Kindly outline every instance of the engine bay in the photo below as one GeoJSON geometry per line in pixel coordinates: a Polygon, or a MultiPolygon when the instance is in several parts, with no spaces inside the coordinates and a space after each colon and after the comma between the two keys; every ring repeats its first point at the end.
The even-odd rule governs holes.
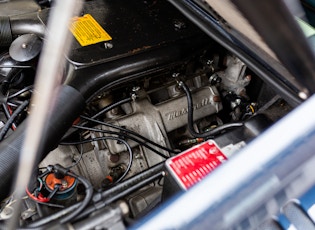
{"type": "MultiPolygon", "coordinates": [[[[63,86],[67,94],[57,100],[57,108],[47,122],[53,127],[47,128],[47,136],[43,137],[43,146],[40,159],[25,194],[21,210],[14,210],[15,194],[10,192],[12,180],[10,175],[3,181],[8,185],[1,193],[0,220],[9,220],[15,212],[19,211],[19,227],[24,228],[45,228],[49,225],[70,225],[75,229],[124,229],[131,226],[177,193],[185,190],[176,178],[176,171],[166,167],[166,161],[211,142],[224,154],[225,159],[216,162],[211,171],[229,158],[292,110],[294,106],[280,96],[239,58],[214,41],[169,3],[165,1],[127,1],[93,0],[85,1],[83,9],[71,24],[74,37],[63,73],[63,86]],[[107,37],[103,41],[98,40],[105,33],[107,37]]],[[[15,34],[0,45],[0,79],[1,83],[0,140],[4,142],[22,130],[31,106],[30,99],[34,92],[33,86],[50,8],[50,1],[39,3],[29,0],[23,0],[18,7],[14,2],[0,2],[1,23],[10,18],[11,28],[15,34]]]]}

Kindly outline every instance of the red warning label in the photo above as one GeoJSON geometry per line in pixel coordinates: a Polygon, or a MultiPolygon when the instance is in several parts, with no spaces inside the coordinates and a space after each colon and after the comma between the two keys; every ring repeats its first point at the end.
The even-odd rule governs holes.
{"type": "Polygon", "coordinates": [[[193,147],[166,161],[166,165],[175,178],[183,189],[187,189],[199,181],[221,164],[223,162],[227,160],[227,158],[221,151],[215,143],[215,142],[210,140],[199,145],[193,147]]]}

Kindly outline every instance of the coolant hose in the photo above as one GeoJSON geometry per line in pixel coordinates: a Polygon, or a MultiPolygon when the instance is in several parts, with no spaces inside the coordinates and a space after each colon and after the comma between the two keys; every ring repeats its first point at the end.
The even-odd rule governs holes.
{"type": "MultiPolygon", "coordinates": [[[[85,101],[79,91],[67,85],[64,85],[60,87],[59,93],[56,99],[55,105],[52,111],[52,115],[46,124],[45,130],[47,130],[46,135],[42,137],[41,147],[42,145],[40,156],[41,158],[56,147],[64,133],[70,128],[73,122],[80,114],[85,106],[85,101]]],[[[25,135],[26,120],[17,129],[12,135],[2,141],[0,145],[0,200],[4,199],[9,195],[14,176],[15,175],[21,149],[25,135]]]]}
{"type": "Polygon", "coordinates": [[[44,37],[46,27],[45,23],[49,13],[49,9],[45,9],[41,11],[33,13],[14,16],[10,17],[6,16],[0,16],[0,47],[9,47],[13,40],[13,35],[31,34],[35,34],[40,37],[44,37]]]}
{"type": "Polygon", "coordinates": [[[50,11],[49,9],[45,9],[38,12],[27,14],[14,16],[10,17],[10,22],[12,35],[32,34],[36,34],[40,37],[44,37],[45,35],[46,25],[48,17],[50,11]]]}
{"type": "Polygon", "coordinates": [[[9,17],[1,16],[0,19],[0,47],[9,46],[11,44],[12,40],[11,26],[9,17]]]}

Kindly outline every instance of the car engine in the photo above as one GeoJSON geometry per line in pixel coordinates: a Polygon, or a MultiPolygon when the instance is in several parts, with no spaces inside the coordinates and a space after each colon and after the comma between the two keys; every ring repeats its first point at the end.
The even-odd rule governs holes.
{"type": "MultiPolygon", "coordinates": [[[[90,0],[85,2],[82,10],[69,27],[74,37],[63,73],[62,96],[56,100],[57,108],[53,110],[53,116],[48,119],[47,136],[43,136],[43,146],[38,163],[28,187],[20,210],[15,210],[16,199],[11,187],[15,163],[2,182],[6,184],[0,193],[1,202],[0,219],[4,222],[11,219],[14,212],[19,212],[19,228],[44,228],[55,226],[69,226],[73,229],[124,229],[131,226],[147,214],[179,192],[186,190],[171,169],[164,164],[177,156],[211,142],[227,156],[212,169],[231,157],[280,118],[287,114],[295,106],[280,96],[238,57],[213,40],[168,2],[155,0],[131,1],[90,0]]],[[[5,147],[0,147],[1,153],[18,134],[23,132],[30,108],[37,105],[30,104],[37,65],[45,38],[46,27],[53,1],[18,0],[14,1],[0,1],[0,78],[1,84],[0,139],[5,147]]]]}

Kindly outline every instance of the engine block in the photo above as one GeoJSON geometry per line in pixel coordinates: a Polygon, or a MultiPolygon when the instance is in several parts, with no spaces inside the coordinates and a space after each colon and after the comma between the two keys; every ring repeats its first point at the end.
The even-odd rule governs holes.
{"type": "MultiPolygon", "coordinates": [[[[123,105],[122,108],[128,107],[129,114],[121,116],[117,115],[117,119],[112,117],[110,123],[122,127],[128,127],[128,129],[140,134],[161,145],[170,148],[174,145],[169,139],[170,132],[171,132],[187,125],[187,100],[185,94],[180,94],[163,102],[153,105],[148,96],[134,100],[128,105],[123,105]]],[[[126,146],[116,141],[108,140],[102,141],[95,141],[82,147],[83,157],[79,163],[73,170],[89,179],[95,187],[100,187],[103,181],[110,173],[111,169],[124,165],[128,165],[128,155],[126,146]]],[[[194,106],[194,119],[198,120],[219,112],[222,108],[219,93],[215,86],[205,86],[194,90],[193,94],[194,106]]],[[[136,142],[131,140],[126,140],[134,152],[132,166],[128,177],[136,174],[164,160],[163,158],[145,147],[141,146],[136,142]]],[[[71,156],[74,161],[80,158],[80,148],[61,146],[50,154],[52,158],[48,158],[42,162],[41,166],[45,166],[55,163],[53,161],[60,162],[60,158],[66,167],[72,164],[71,156]]],[[[156,148],[156,150],[167,156],[170,154],[167,151],[156,148]]],[[[103,126],[97,126],[103,130],[114,131],[114,129],[103,126]]],[[[100,137],[98,133],[88,133],[93,137],[100,137]]],[[[145,91],[139,94],[146,95],[145,91]]]]}

